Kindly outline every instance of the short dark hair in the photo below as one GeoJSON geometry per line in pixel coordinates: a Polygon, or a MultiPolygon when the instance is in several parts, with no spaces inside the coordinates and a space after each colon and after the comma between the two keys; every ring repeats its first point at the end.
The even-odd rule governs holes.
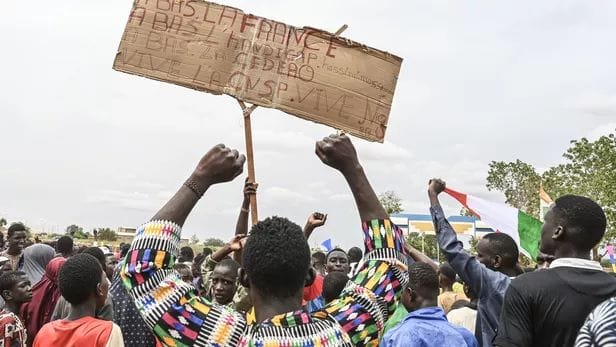
{"type": "Polygon", "coordinates": [[[327,260],[327,256],[323,252],[319,251],[315,252],[314,252],[311,257],[313,257],[320,261],[323,264],[325,264],[327,260]]]}
{"type": "Polygon", "coordinates": [[[292,296],[302,289],[310,266],[310,250],[302,231],[301,227],[285,218],[274,216],[259,222],[253,226],[246,242],[243,254],[243,265],[250,282],[258,290],[264,294],[269,294],[278,298],[287,298],[292,296]]]}
{"type": "Polygon", "coordinates": [[[448,262],[446,262],[441,265],[439,269],[440,273],[453,282],[455,282],[456,278],[456,273],[455,271],[448,262]]]}
{"type": "Polygon", "coordinates": [[[56,251],[63,254],[71,254],[73,251],[73,244],[74,246],[73,239],[69,236],[64,235],[66,236],[62,236],[57,240],[56,245],[56,251]]]}
{"type": "Polygon", "coordinates": [[[347,255],[348,253],[349,261],[352,262],[358,262],[362,260],[363,254],[362,250],[358,247],[353,247],[349,249],[347,255]]]}
{"type": "Polygon", "coordinates": [[[192,262],[194,258],[194,252],[192,248],[188,246],[185,246],[180,249],[180,257],[184,258],[186,262],[187,261],[192,262]]]}
{"type": "Polygon", "coordinates": [[[230,269],[234,275],[237,275],[238,271],[241,266],[238,262],[230,258],[226,258],[222,260],[215,266],[215,268],[220,267],[226,267],[230,269]]]}
{"type": "Polygon", "coordinates": [[[104,269],[106,266],[106,258],[104,252],[98,247],[89,247],[84,250],[81,254],[88,254],[94,257],[100,264],[104,269]]]}
{"type": "Polygon", "coordinates": [[[503,266],[511,268],[515,267],[518,261],[519,253],[518,247],[512,237],[507,234],[500,232],[487,233],[483,238],[488,241],[488,245],[490,249],[493,253],[493,255],[499,255],[502,259],[503,266]]]}
{"type": "Polygon", "coordinates": [[[72,305],[79,305],[86,301],[91,295],[96,293],[98,284],[100,283],[103,275],[103,269],[98,259],[90,254],[82,253],[69,258],[60,269],[59,278],[59,287],[61,295],[72,305]]]}
{"type": "Polygon", "coordinates": [[[123,258],[126,256],[130,248],[130,244],[124,244],[120,246],[120,257],[123,258]]]}
{"type": "Polygon", "coordinates": [[[462,299],[455,301],[452,305],[449,311],[465,307],[469,307],[470,309],[470,302],[467,300],[462,299]]]}
{"type": "Polygon", "coordinates": [[[25,272],[21,271],[10,271],[5,273],[0,276],[0,294],[3,294],[3,291],[8,290],[12,290],[13,287],[25,276],[27,276],[25,272]]]}
{"type": "Polygon", "coordinates": [[[606,216],[602,208],[596,202],[589,198],[575,195],[564,195],[555,200],[555,205],[553,208],[555,215],[563,227],[576,228],[580,231],[574,235],[573,241],[584,250],[591,250],[603,237],[607,226],[606,216]]]}
{"type": "Polygon", "coordinates": [[[424,298],[431,299],[429,298],[436,299],[439,293],[439,282],[437,272],[428,264],[419,262],[415,262],[408,267],[409,281],[408,286],[415,291],[420,293],[424,298]]]}
{"type": "Polygon", "coordinates": [[[340,252],[344,253],[348,260],[349,256],[346,251],[340,248],[334,248],[327,253],[326,260],[330,258],[329,257],[332,253],[337,251],[340,252]]]}
{"type": "Polygon", "coordinates": [[[340,294],[346,285],[349,280],[348,276],[344,273],[336,271],[337,272],[332,272],[325,276],[323,284],[323,297],[326,303],[328,303],[334,300],[340,296],[340,294]]]}
{"type": "Polygon", "coordinates": [[[22,231],[26,232],[27,230],[26,226],[23,223],[19,222],[15,222],[10,225],[7,231],[7,238],[11,238],[14,234],[15,232],[22,231]]]}

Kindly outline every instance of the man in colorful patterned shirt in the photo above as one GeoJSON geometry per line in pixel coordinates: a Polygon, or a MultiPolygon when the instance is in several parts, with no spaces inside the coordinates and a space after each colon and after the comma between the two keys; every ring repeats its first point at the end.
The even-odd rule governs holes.
{"type": "Polygon", "coordinates": [[[32,299],[32,292],[30,282],[25,273],[20,271],[11,271],[0,276],[0,293],[5,301],[5,307],[0,313],[0,347],[26,347],[27,335],[26,330],[18,315],[22,304],[32,299]]]}
{"type": "Polygon", "coordinates": [[[310,269],[310,251],[300,227],[284,218],[275,217],[256,223],[244,247],[243,261],[244,267],[240,272],[240,281],[247,286],[255,309],[256,323],[249,326],[241,314],[197,296],[193,286],[182,281],[172,267],[178,254],[181,228],[191,210],[211,185],[232,180],[241,173],[245,157],[223,145],[215,146],[201,159],[193,173],[168,203],[147,223],[138,229],[122,269],[123,281],[146,322],[165,346],[281,346],[304,345],[343,346],[377,346],[385,322],[396,306],[401,288],[408,283],[408,276],[391,263],[396,260],[403,263],[407,262],[403,245],[403,234],[389,220],[359,163],[355,149],[347,135],[332,135],[316,143],[316,153],[323,163],[341,172],[353,193],[362,220],[366,253],[364,264],[338,298],[322,310],[309,314],[301,308],[303,287],[314,274],[310,269]]]}

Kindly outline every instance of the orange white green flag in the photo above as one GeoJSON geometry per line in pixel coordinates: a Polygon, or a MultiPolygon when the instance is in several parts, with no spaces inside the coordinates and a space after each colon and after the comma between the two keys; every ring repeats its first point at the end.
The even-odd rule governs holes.
{"type": "Polygon", "coordinates": [[[486,200],[470,195],[458,192],[446,187],[445,192],[457,200],[481,220],[490,226],[494,231],[505,233],[512,237],[518,246],[521,253],[534,260],[538,256],[539,249],[538,245],[542,226],[542,222],[535,218],[509,205],[486,200]]]}

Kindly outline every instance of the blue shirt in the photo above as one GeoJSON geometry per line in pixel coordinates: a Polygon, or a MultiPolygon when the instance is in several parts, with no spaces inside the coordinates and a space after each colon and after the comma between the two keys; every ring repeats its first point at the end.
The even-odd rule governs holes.
{"type": "Polygon", "coordinates": [[[457,238],[456,233],[445,217],[442,208],[438,205],[430,208],[437,235],[438,242],[450,265],[460,277],[472,290],[479,297],[478,304],[475,334],[480,346],[487,347],[492,346],[492,342],[495,338],[505,294],[511,282],[511,278],[504,274],[487,268],[463,249],[463,245],[457,238]]]}
{"type": "Polygon", "coordinates": [[[438,307],[428,307],[411,312],[406,317],[397,327],[387,332],[381,341],[380,347],[415,346],[426,347],[432,346],[439,347],[477,347],[477,342],[474,336],[466,329],[452,324],[447,321],[444,311],[438,307]]]}

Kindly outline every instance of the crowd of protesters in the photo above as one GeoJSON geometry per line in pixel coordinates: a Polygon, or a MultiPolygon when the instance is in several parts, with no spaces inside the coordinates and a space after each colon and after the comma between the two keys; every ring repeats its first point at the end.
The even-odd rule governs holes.
{"type": "Polygon", "coordinates": [[[0,255],[0,292],[2,299],[0,317],[0,346],[393,346],[616,346],[616,279],[590,258],[591,249],[601,242],[606,229],[606,213],[591,198],[569,195],[558,198],[546,215],[540,239],[540,266],[524,274],[518,262],[520,255],[515,241],[505,233],[489,233],[478,242],[475,256],[465,251],[443,212],[439,199],[447,184],[438,178],[428,183],[428,201],[440,248],[447,260],[440,265],[406,243],[402,230],[390,221],[373,190],[348,136],[332,135],[316,143],[315,151],[321,162],[342,174],[353,196],[361,220],[355,221],[358,247],[311,253],[307,240],[327,221],[326,213],[312,212],[303,228],[283,217],[268,217],[248,228],[250,198],[257,192],[258,185],[246,179],[237,225],[227,244],[217,250],[205,249],[197,254],[189,247],[180,247],[181,227],[198,201],[204,197],[211,186],[233,180],[242,173],[245,157],[221,144],[208,151],[174,196],[147,222],[138,228],[132,244],[123,245],[118,255],[103,247],[75,249],[72,238],[64,235],[52,245],[29,242],[25,225],[15,223],[7,229],[6,246],[0,255]]]}

